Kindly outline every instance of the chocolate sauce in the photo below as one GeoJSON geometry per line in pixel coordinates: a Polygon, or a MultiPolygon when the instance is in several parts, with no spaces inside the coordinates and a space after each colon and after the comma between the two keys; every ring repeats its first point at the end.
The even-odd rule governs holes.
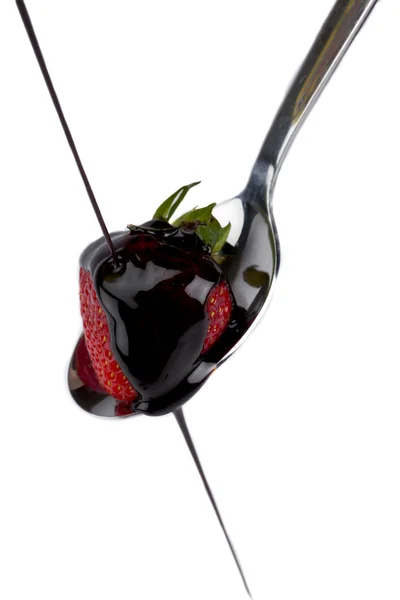
{"type": "Polygon", "coordinates": [[[210,486],[205,474],[193,441],[184,416],[183,410],[179,407],[174,413],[177,422],[195,464],[199,474],[208,497],[210,501],[229,547],[237,567],[243,583],[249,597],[252,598],[252,596],[246,579],[237,554],[229,535],[224,523],[220,512],[210,486]]]}
{"type": "Polygon", "coordinates": [[[108,245],[109,250],[115,261],[117,261],[116,253],[99,207],[79,155],[60,103],[49,73],[39,44],[27,9],[23,0],[15,0],[33,49],[46,84],[67,140],[81,176],[87,192],[94,211],[108,245]]]}
{"type": "Polygon", "coordinates": [[[236,317],[217,343],[210,351],[202,355],[202,349],[208,326],[206,299],[211,290],[226,278],[194,231],[185,231],[162,222],[152,221],[125,233],[116,233],[111,235],[118,257],[118,267],[111,258],[104,238],[97,240],[84,251],[80,260],[81,266],[90,273],[99,300],[107,316],[113,353],[122,370],[141,397],[132,404],[133,411],[154,415],[161,415],[173,411],[187,401],[203,384],[230,347],[236,343],[245,328],[244,314],[236,308],[236,317]]]}

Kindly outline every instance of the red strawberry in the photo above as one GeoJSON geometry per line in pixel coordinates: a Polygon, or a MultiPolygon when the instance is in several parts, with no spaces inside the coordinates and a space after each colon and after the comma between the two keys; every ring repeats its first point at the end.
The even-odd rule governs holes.
{"type": "Polygon", "coordinates": [[[209,321],[209,325],[203,347],[202,354],[208,351],[220,337],[228,325],[231,317],[232,309],[232,298],[227,283],[223,282],[213,287],[207,298],[206,308],[209,321]]]}
{"type": "Polygon", "coordinates": [[[122,371],[119,365],[115,359],[112,352],[110,342],[110,334],[107,322],[106,316],[98,300],[93,284],[92,280],[88,272],[81,268],[80,271],[80,306],[84,329],[84,333],[87,349],[95,372],[101,387],[109,394],[120,401],[132,401],[136,399],[138,394],[122,371]]]}
{"type": "MultiPolygon", "coordinates": [[[[175,222],[173,227],[167,223],[191,186],[186,186],[179,190],[160,206],[152,221],[141,228],[130,226],[131,234],[127,234],[125,243],[131,244],[129,252],[139,252],[143,260],[152,260],[151,256],[152,252],[171,253],[172,269],[177,259],[177,269],[181,259],[174,258],[174,246],[168,246],[168,231],[181,231],[180,237],[176,236],[175,247],[180,248],[182,243],[189,238],[200,238],[197,244],[205,253],[205,257],[192,260],[214,264],[213,270],[219,269],[209,256],[210,248],[217,252],[223,247],[228,235],[230,226],[222,228],[212,214],[214,204],[202,209],[196,209],[186,214],[175,222]],[[160,241],[165,238],[168,250],[160,241]],[[159,229],[159,238],[154,232],[159,229]]],[[[130,403],[137,399],[139,395],[123,372],[114,355],[111,346],[111,338],[106,315],[98,299],[90,273],[86,268],[80,268],[80,300],[86,346],[94,372],[97,377],[100,388],[120,402],[121,414],[125,414],[124,405],[130,410],[130,403]]],[[[205,307],[209,322],[201,353],[206,353],[216,343],[227,327],[231,318],[233,302],[229,286],[221,274],[221,279],[210,290],[205,301],[205,307]]],[[[130,346],[133,342],[133,329],[129,340],[130,346]]],[[[143,356],[139,347],[138,361],[143,356]]],[[[171,293],[180,289],[171,287],[171,293]]],[[[182,285],[177,278],[176,285],[182,285]]],[[[184,245],[181,250],[186,250],[184,245]]]]}

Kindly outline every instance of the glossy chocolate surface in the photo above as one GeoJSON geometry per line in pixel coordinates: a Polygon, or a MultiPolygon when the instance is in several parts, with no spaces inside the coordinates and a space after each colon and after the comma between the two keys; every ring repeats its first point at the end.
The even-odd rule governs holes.
{"type": "MultiPolygon", "coordinates": [[[[81,256],[80,265],[90,273],[100,302],[107,316],[113,352],[123,371],[141,397],[132,404],[132,412],[141,412],[152,415],[159,415],[171,412],[188,400],[203,384],[214,369],[217,363],[240,337],[245,326],[245,313],[235,306],[229,327],[210,351],[202,355],[202,349],[208,326],[206,299],[213,287],[226,279],[223,273],[195,233],[172,227],[162,222],[151,221],[128,232],[112,234],[112,239],[118,254],[119,264],[115,266],[103,237],[89,246],[81,256]]],[[[113,409],[103,398],[97,398],[106,406],[108,413],[113,409]]]]}

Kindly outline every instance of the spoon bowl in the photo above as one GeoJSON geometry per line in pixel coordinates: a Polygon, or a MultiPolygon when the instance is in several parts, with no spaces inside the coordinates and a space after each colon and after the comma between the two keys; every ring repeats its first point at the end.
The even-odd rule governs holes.
{"type": "MultiPolygon", "coordinates": [[[[266,305],[276,276],[279,262],[279,248],[277,236],[274,226],[267,213],[260,210],[258,206],[245,201],[239,196],[218,205],[214,211],[217,218],[222,222],[231,221],[232,226],[228,241],[217,258],[221,268],[227,277],[240,312],[240,326],[235,330],[226,350],[211,354],[209,361],[201,362],[190,377],[190,383],[196,384],[196,390],[205,383],[211,373],[218,367],[239,347],[255,324],[266,305]]],[[[90,385],[90,375],[84,372],[89,359],[82,355],[82,337],[77,342],[68,370],[68,385],[75,402],[84,410],[96,416],[111,418],[123,418],[137,414],[128,403],[122,403],[100,390],[95,389],[95,383],[90,385]],[[84,367],[79,367],[80,362],[84,367]]]]}

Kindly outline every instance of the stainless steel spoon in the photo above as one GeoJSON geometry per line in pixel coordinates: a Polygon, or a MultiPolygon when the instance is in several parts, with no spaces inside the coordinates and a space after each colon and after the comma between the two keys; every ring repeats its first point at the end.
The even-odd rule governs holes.
{"type": "MultiPolygon", "coordinates": [[[[215,210],[216,217],[223,223],[231,221],[232,227],[228,241],[221,254],[221,266],[227,275],[237,303],[246,312],[245,326],[240,330],[242,335],[228,352],[212,363],[202,363],[194,375],[199,383],[203,383],[213,370],[225,362],[239,347],[258,323],[268,304],[279,269],[280,259],[279,241],[274,219],[272,205],[273,195],[278,175],[288,150],[305,119],[378,0],[338,0],[327,18],[292,83],[281,105],[266,137],[250,175],[249,181],[243,191],[233,198],[218,205],[215,210]]],[[[70,388],[76,402],[85,410],[95,415],[108,417],[129,416],[129,411],[119,414],[116,401],[107,395],[95,394],[83,389],[74,367],[75,363],[73,355],[69,373],[70,388]]]]}

